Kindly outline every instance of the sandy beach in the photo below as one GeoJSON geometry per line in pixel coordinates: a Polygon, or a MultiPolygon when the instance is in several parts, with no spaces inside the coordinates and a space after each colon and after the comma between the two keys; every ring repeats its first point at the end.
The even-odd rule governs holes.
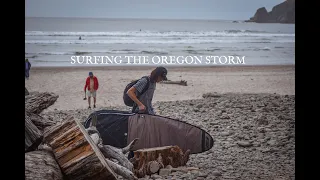
{"type": "MultiPolygon", "coordinates": [[[[211,92],[224,93],[274,93],[282,95],[295,95],[295,65],[284,65],[280,66],[240,66],[218,67],[168,67],[168,80],[177,81],[183,80],[187,81],[188,86],[184,86],[172,84],[157,84],[153,102],[198,99],[202,98],[202,94],[211,92]]],[[[51,111],[55,109],[60,110],[65,110],[86,109],[88,105],[87,101],[83,100],[84,94],[84,85],[89,71],[92,71],[99,81],[99,88],[97,94],[97,108],[113,106],[123,106],[122,96],[123,90],[127,83],[148,74],[152,71],[153,67],[114,67],[62,68],[41,68],[33,67],[30,72],[30,76],[29,80],[25,80],[25,86],[29,91],[48,92],[52,92],[59,95],[57,102],[45,111],[51,111]]]]}
{"type": "MultiPolygon", "coordinates": [[[[168,79],[173,81],[184,80],[188,81],[188,86],[184,86],[172,84],[158,84],[154,99],[154,107],[158,115],[170,117],[193,124],[207,131],[214,139],[214,147],[206,152],[190,155],[187,167],[198,167],[200,171],[182,172],[172,172],[168,175],[160,176],[156,174],[141,179],[262,179],[294,179],[295,173],[295,66],[243,66],[240,67],[168,68],[168,79]]],[[[153,69],[151,68],[104,68],[32,68],[30,80],[26,80],[26,86],[30,92],[52,92],[59,96],[56,102],[41,113],[42,117],[53,122],[63,121],[66,117],[70,115],[84,122],[93,111],[104,109],[131,110],[122,103],[122,92],[125,85],[132,80],[147,74],[153,69]],[[100,85],[98,96],[97,108],[91,110],[87,109],[87,101],[83,101],[84,91],[83,93],[84,83],[89,71],[93,72],[99,79],[100,85]]]]}

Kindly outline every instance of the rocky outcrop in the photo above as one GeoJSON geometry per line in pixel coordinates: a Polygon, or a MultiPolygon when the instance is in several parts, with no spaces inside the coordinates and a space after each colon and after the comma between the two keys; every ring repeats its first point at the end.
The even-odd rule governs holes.
{"type": "Polygon", "coordinates": [[[255,22],[260,23],[262,23],[268,21],[269,17],[269,15],[265,7],[261,8],[259,8],[255,14],[252,20],[255,22]]]}
{"type": "Polygon", "coordinates": [[[295,0],[287,0],[277,5],[272,8],[272,11],[268,12],[267,11],[265,7],[259,8],[256,12],[254,16],[247,21],[246,22],[266,23],[291,23],[289,24],[295,23],[295,0]]]}

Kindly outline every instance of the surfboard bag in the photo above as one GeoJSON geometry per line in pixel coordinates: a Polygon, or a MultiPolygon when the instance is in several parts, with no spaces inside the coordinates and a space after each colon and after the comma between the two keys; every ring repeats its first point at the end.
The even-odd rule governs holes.
{"type": "MultiPolygon", "coordinates": [[[[126,105],[132,107],[133,107],[134,101],[128,96],[127,92],[133,85],[137,83],[140,79],[133,81],[128,84],[127,85],[124,90],[123,95],[123,100],[125,104],[126,105]]],[[[146,76],[145,76],[141,78],[146,78],[147,80],[147,84],[144,88],[142,92],[140,94],[139,93],[137,97],[138,99],[140,95],[141,96],[144,92],[145,93],[149,86],[149,82],[150,82],[149,78],[146,76]]]]}
{"type": "Polygon", "coordinates": [[[97,122],[96,127],[100,134],[104,144],[120,148],[127,146],[130,142],[136,138],[140,138],[135,145],[133,150],[174,145],[179,146],[184,152],[189,148],[192,154],[204,152],[212,148],[214,143],[213,139],[209,133],[198,127],[185,122],[167,117],[155,115],[130,113],[125,111],[111,110],[100,110],[90,114],[83,124],[85,128],[90,127],[92,116],[97,115],[97,122]]]}

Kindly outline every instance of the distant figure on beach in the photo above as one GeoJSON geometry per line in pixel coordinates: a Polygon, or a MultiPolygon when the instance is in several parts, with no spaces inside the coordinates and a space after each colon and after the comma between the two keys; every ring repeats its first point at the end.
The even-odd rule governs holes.
{"type": "Polygon", "coordinates": [[[127,94],[132,101],[134,102],[132,108],[132,112],[135,113],[139,113],[150,114],[154,115],[154,109],[152,106],[152,101],[154,93],[156,87],[156,83],[167,79],[166,74],[167,76],[167,69],[163,67],[157,67],[157,68],[153,70],[149,76],[144,76],[128,89],[127,94]]]}
{"type": "Polygon", "coordinates": [[[27,58],[25,61],[25,77],[28,81],[29,77],[29,72],[31,68],[31,64],[27,58]]]}
{"type": "Polygon", "coordinates": [[[141,32],[141,29],[140,30],[141,32]]]}
{"type": "Polygon", "coordinates": [[[79,40],[81,40],[81,36],[79,36],[79,40]]]}
{"type": "Polygon", "coordinates": [[[96,105],[96,94],[99,86],[98,79],[96,76],[94,76],[92,72],[89,72],[89,77],[87,77],[86,82],[84,88],[85,93],[88,97],[88,102],[89,106],[88,109],[91,109],[91,98],[92,96],[94,100],[94,104],[93,106],[95,109],[96,105]],[[86,91],[87,90],[89,91],[86,91]]]}

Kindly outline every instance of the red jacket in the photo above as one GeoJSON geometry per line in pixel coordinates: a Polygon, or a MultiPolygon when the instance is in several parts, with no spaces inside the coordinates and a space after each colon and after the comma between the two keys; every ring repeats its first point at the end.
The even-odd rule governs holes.
{"type": "MultiPolygon", "coordinates": [[[[96,91],[98,89],[99,85],[97,77],[93,76],[94,84],[94,90],[96,91]]],[[[84,91],[86,91],[86,87],[90,92],[90,78],[89,76],[86,80],[85,86],[84,87],[84,91]]]]}

